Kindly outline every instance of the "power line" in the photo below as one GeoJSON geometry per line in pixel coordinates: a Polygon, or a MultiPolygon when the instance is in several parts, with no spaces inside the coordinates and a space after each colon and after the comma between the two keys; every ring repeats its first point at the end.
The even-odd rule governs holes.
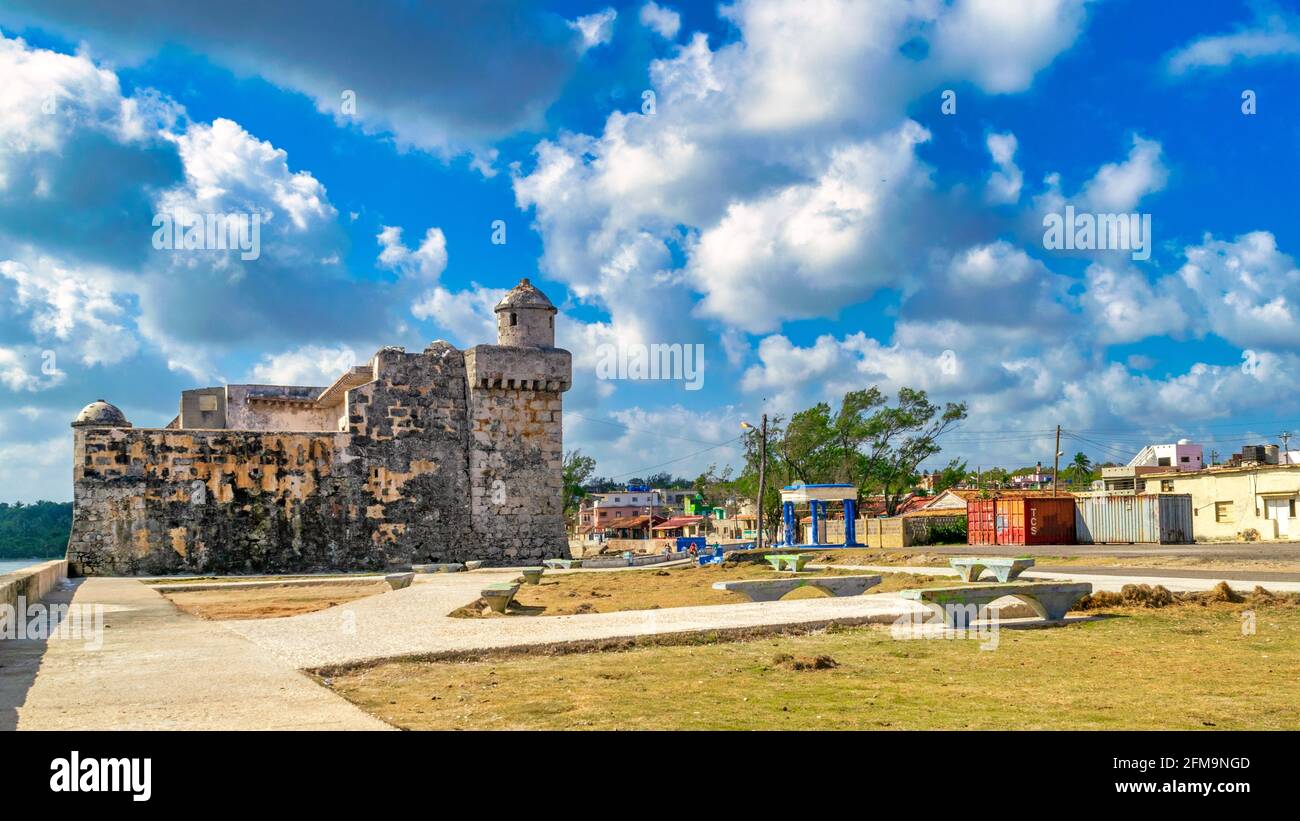
{"type": "Polygon", "coordinates": [[[588,421],[624,429],[630,432],[652,435],[661,438],[671,438],[701,444],[718,446],[730,443],[717,443],[655,431],[633,428],[624,424],[607,420],[590,417],[570,411],[569,415],[588,421]]]}
{"type": "Polygon", "coordinates": [[[608,480],[613,480],[637,475],[688,459],[718,448],[734,444],[739,441],[745,438],[748,434],[743,434],[727,442],[720,443],[693,453],[671,460],[632,471],[607,477],[608,480]]]}

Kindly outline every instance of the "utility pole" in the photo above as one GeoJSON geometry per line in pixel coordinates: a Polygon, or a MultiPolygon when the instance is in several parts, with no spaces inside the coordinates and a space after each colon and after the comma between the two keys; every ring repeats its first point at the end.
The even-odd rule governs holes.
{"type": "Polygon", "coordinates": [[[1057,494],[1060,450],[1060,443],[1061,427],[1058,423],[1056,427],[1056,433],[1054,453],[1054,462],[1052,484],[1052,494],[1054,498],[1057,494]]]}
{"type": "Polygon", "coordinates": [[[1217,463],[1217,459],[1219,455],[1217,451],[1212,449],[1211,452],[1211,466],[1215,466],[1217,463]]]}
{"type": "Polygon", "coordinates": [[[762,550],[764,546],[764,509],[767,437],[767,414],[763,413],[761,421],[760,464],[759,477],[756,548],[762,550]]]}
{"type": "Polygon", "coordinates": [[[1278,435],[1282,441],[1282,447],[1283,453],[1289,452],[1289,439],[1293,437],[1288,431],[1284,431],[1278,435]]]}

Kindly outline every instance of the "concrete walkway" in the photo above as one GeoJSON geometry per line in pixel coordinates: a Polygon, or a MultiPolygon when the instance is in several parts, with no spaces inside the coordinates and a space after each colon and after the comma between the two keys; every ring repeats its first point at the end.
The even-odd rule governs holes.
{"type": "Polygon", "coordinates": [[[652,635],[774,626],[814,625],[832,622],[892,624],[900,615],[925,612],[921,606],[892,594],[688,607],[565,616],[468,619],[447,617],[447,613],[476,599],[485,584],[511,580],[519,573],[507,570],[482,570],[471,573],[433,574],[418,578],[410,588],[358,600],[324,611],[285,618],[221,622],[224,627],[268,649],[292,666],[311,668],[403,656],[648,636],[652,635]]]}
{"type": "Polygon", "coordinates": [[[102,604],[105,608],[102,647],[90,649],[83,640],[0,640],[0,729],[389,729],[386,725],[330,692],[265,650],[215,623],[182,613],[157,592],[133,579],[100,577],[68,583],[45,598],[44,603],[102,604]]]}

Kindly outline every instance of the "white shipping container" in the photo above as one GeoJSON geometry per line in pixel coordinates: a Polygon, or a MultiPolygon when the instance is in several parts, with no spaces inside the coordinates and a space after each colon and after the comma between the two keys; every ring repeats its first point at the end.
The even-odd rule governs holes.
{"type": "Polygon", "coordinates": [[[1076,513],[1075,517],[1077,541],[1082,544],[1143,543],[1184,544],[1193,542],[1193,520],[1191,495],[1186,494],[1082,493],[1076,495],[1076,513]]]}

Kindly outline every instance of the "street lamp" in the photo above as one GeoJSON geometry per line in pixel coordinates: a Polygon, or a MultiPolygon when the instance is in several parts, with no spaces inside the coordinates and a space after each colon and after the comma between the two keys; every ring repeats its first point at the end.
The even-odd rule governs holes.
{"type": "MultiPolygon", "coordinates": [[[[761,418],[761,429],[759,483],[756,524],[757,528],[756,539],[756,549],[763,550],[764,497],[765,487],[766,453],[767,425],[767,414],[763,414],[761,418]]],[[[746,421],[741,421],[741,428],[750,431],[755,430],[754,426],[746,421]]]]}

